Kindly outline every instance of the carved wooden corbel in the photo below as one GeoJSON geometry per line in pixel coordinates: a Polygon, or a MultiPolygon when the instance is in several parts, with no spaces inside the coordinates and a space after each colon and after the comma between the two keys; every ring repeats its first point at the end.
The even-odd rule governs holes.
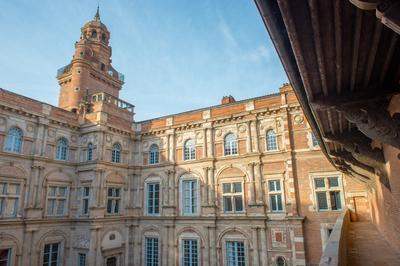
{"type": "Polygon", "coordinates": [[[347,120],[356,125],[359,130],[365,135],[371,139],[373,139],[400,149],[400,124],[397,117],[391,117],[388,111],[380,106],[376,105],[356,105],[358,106],[344,107],[337,107],[338,110],[342,112],[347,120]]]}
{"type": "Polygon", "coordinates": [[[396,0],[349,0],[351,3],[360,9],[365,10],[375,10],[376,16],[381,22],[383,24],[391,29],[398,34],[400,34],[400,1],[396,0]]]}
{"type": "Polygon", "coordinates": [[[376,173],[380,178],[380,182],[384,185],[390,190],[390,185],[388,177],[388,173],[382,151],[378,149],[372,149],[368,141],[359,134],[355,133],[351,134],[344,134],[339,137],[333,136],[329,136],[324,138],[330,141],[335,142],[343,146],[346,151],[351,154],[352,158],[348,156],[344,155],[338,156],[349,163],[368,171],[369,167],[375,169],[376,173]],[[359,163],[354,162],[358,161],[359,163]]]}

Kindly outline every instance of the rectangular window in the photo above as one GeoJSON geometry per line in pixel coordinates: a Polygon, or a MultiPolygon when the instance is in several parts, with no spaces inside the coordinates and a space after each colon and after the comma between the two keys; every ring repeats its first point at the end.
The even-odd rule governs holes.
{"type": "Polygon", "coordinates": [[[145,243],[145,265],[148,266],[158,266],[159,264],[159,255],[158,238],[147,238],[146,236],[145,243]]]}
{"type": "Polygon", "coordinates": [[[0,182],[0,218],[5,217],[16,217],[18,209],[20,194],[20,184],[12,183],[0,182]]]}
{"type": "Polygon", "coordinates": [[[315,190],[316,200],[317,207],[319,211],[330,210],[342,210],[342,194],[340,186],[340,182],[339,177],[319,177],[314,179],[314,186],[315,190]]]}
{"type": "Polygon", "coordinates": [[[90,188],[88,187],[83,187],[82,192],[82,213],[83,215],[87,215],[89,210],[89,204],[90,192],[90,188]]]}
{"type": "Polygon", "coordinates": [[[80,266],[84,266],[88,265],[86,263],[86,254],[84,253],[79,253],[78,256],[78,265],[80,266]]]}
{"type": "Polygon", "coordinates": [[[121,198],[121,193],[120,195],[121,189],[117,187],[108,187],[107,192],[107,214],[119,214],[121,198]]]}
{"type": "Polygon", "coordinates": [[[227,241],[226,244],[226,258],[227,266],[245,266],[245,255],[244,242],[242,241],[227,241]]]}
{"type": "Polygon", "coordinates": [[[223,190],[223,200],[224,212],[243,212],[244,208],[243,201],[243,196],[242,183],[240,182],[236,182],[232,183],[224,183],[222,184],[223,190]]]}
{"type": "Polygon", "coordinates": [[[183,248],[182,246],[183,252],[183,263],[182,261],[183,266],[197,266],[198,264],[198,247],[197,240],[195,239],[183,239],[182,242],[183,248]]]}
{"type": "Polygon", "coordinates": [[[311,136],[312,144],[313,147],[319,147],[319,145],[318,141],[315,136],[314,133],[311,132],[311,136]]]}
{"type": "Polygon", "coordinates": [[[47,206],[47,215],[52,216],[61,216],[65,215],[66,210],[67,198],[67,194],[68,188],[65,186],[52,186],[52,185],[48,187],[47,206]]]}
{"type": "Polygon", "coordinates": [[[183,180],[182,183],[182,200],[183,214],[189,215],[198,213],[197,212],[197,180],[183,180]]]}
{"type": "Polygon", "coordinates": [[[46,244],[44,248],[43,259],[43,266],[58,266],[59,264],[59,260],[60,254],[59,256],[60,243],[53,243],[51,244],[46,244]]]}
{"type": "Polygon", "coordinates": [[[281,180],[272,180],[268,181],[270,206],[270,210],[273,212],[282,212],[283,210],[283,200],[282,202],[283,194],[282,185],[281,180]]]}
{"type": "Polygon", "coordinates": [[[11,249],[0,249],[0,265],[3,266],[11,266],[11,249]]]}
{"type": "Polygon", "coordinates": [[[147,213],[152,215],[159,214],[160,212],[159,206],[160,198],[160,184],[158,183],[148,183],[147,186],[147,213]]]}

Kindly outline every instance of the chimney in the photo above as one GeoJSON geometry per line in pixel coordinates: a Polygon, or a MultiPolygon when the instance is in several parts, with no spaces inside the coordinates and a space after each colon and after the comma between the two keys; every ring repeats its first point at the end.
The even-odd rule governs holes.
{"type": "Polygon", "coordinates": [[[236,101],[233,96],[229,95],[230,96],[223,96],[221,100],[221,104],[227,104],[236,102],[236,101]]]}

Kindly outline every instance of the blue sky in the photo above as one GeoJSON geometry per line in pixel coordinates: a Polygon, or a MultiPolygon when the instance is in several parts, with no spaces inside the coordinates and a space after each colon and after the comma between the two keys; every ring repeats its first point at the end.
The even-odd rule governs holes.
{"type": "MultiPolygon", "coordinates": [[[[143,120],[218,104],[223,95],[232,95],[238,100],[274,93],[287,80],[286,76],[255,5],[252,0],[204,0],[200,1],[182,0],[102,0],[100,4],[101,21],[107,25],[111,35],[111,45],[113,49],[113,67],[125,74],[125,84],[121,92],[120,97],[136,106],[136,121],[143,120]]],[[[74,44],[80,35],[80,27],[93,18],[97,4],[97,0],[14,0],[10,1],[0,0],[0,87],[52,104],[57,105],[59,88],[55,77],[57,69],[70,62],[74,49],[74,44]]]]}

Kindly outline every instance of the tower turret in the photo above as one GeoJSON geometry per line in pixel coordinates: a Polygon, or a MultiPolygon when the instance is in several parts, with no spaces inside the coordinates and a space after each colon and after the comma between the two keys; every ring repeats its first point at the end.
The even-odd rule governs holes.
{"type": "Polygon", "coordinates": [[[93,19],[85,24],[81,29],[81,33],[80,40],[75,43],[75,51],[71,63],[59,69],[57,73],[57,78],[60,86],[59,103],[59,107],[63,108],[70,111],[75,111],[79,110],[80,103],[88,96],[97,93],[105,93],[117,98],[119,97],[119,91],[124,83],[124,76],[113,68],[111,58],[112,50],[109,45],[110,33],[105,25],[101,21],[98,6],[97,11],[93,19]]]}

